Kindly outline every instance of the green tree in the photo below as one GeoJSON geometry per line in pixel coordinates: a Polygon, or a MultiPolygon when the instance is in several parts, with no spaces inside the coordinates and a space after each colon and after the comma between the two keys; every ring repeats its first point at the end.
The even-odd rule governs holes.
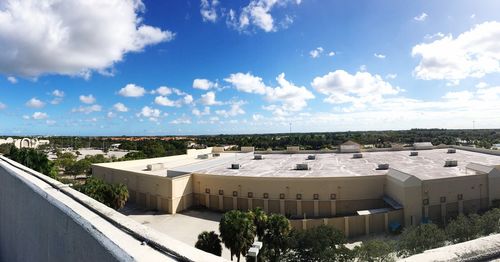
{"type": "Polygon", "coordinates": [[[75,179],[76,177],[77,176],[83,174],[87,174],[90,172],[90,168],[91,164],[88,160],[84,159],[81,160],[77,161],[76,161],[66,168],[66,173],[73,176],[75,179]]]}
{"type": "Polygon", "coordinates": [[[395,244],[393,241],[373,240],[365,241],[359,246],[355,247],[354,251],[358,260],[358,261],[375,262],[384,262],[395,261],[395,256],[394,252],[395,250],[395,244]]]}
{"type": "Polygon", "coordinates": [[[262,241],[265,231],[267,227],[268,217],[266,213],[259,207],[258,207],[251,211],[250,212],[253,217],[254,224],[256,228],[256,234],[259,241],[262,241]]]}
{"type": "Polygon", "coordinates": [[[463,242],[474,239],[480,234],[481,230],[481,219],[479,215],[473,214],[468,217],[464,215],[460,214],[456,219],[450,221],[446,227],[445,231],[448,239],[454,243],[458,243],[463,242]]]}
{"type": "Polygon", "coordinates": [[[195,245],[195,247],[206,252],[219,256],[221,256],[222,252],[221,240],[220,240],[218,235],[213,231],[207,232],[209,231],[204,231],[198,235],[198,239],[195,245]]]}
{"type": "Polygon", "coordinates": [[[304,231],[298,231],[294,230],[290,239],[291,248],[291,252],[288,252],[284,259],[287,261],[302,261],[306,262],[327,261],[347,261],[352,260],[353,254],[349,249],[345,247],[346,239],[342,232],[330,226],[321,225],[304,231]]]}
{"type": "Polygon", "coordinates": [[[16,147],[12,146],[9,152],[8,157],[13,160],[23,165],[52,178],[57,179],[57,171],[53,163],[47,157],[43,152],[39,152],[34,149],[30,149],[26,148],[18,149],[16,147]]]}
{"type": "Polygon", "coordinates": [[[443,246],[445,244],[446,236],[445,232],[436,225],[431,223],[429,224],[422,224],[418,226],[410,226],[405,228],[402,233],[399,241],[398,252],[399,256],[407,256],[420,253],[426,250],[443,246]]]}
{"type": "Polygon", "coordinates": [[[483,214],[480,221],[482,230],[481,234],[486,235],[488,235],[494,233],[499,233],[500,231],[500,209],[496,208],[491,210],[490,210],[483,214]]]}
{"type": "Polygon", "coordinates": [[[290,222],[287,218],[282,215],[278,214],[273,214],[268,217],[266,225],[266,229],[263,236],[263,251],[266,257],[270,261],[280,261],[282,254],[286,253],[289,247],[289,235],[291,231],[291,227],[290,222]]]}
{"type": "Polygon", "coordinates": [[[237,257],[237,261],[240,262],[240,255],[245,256],[248,250],[251,246],[254,241],[256,228],[253,222],[253,217],[248,213],[242,212],[237,210],[233,210],[225,213],[222,217],[219,226],[220,235],[223,242],[226,247],[230,250],[231,254],[231,261],[234,255],[238,256],[237,257]]]}
{"type": "Polygon", "coordinates": [[[104,204],[117,210],[124,207],[125,204],[129,197],[128,189],[125,185],[121,184],[110,184],[101,179],[93,177],[91,177],[86,180],[85,184],[75,186],[75,189],[104,204]]]}

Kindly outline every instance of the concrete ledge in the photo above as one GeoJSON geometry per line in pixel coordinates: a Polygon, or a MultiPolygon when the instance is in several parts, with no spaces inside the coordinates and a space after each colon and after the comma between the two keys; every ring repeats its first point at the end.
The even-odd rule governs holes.
{"type": "Polygon", "coordinates": [[[496,234],[465,242],[434,249],[428,250],[423,253],[419,254],[400,260],[401,261],[413,262],[428,261],[488,261],[500,258],[500,234],[496,234]]]}
{"type": "Polygon", "coordinates": [[[26,261],[35,259],[39,261],[86,261],[90,259],[99,261],[227,261],[222,258],[199,250],[140,224],[83,194],[63,184],[4,157],[0,155],[0,230],[0,261],[26,261]]]}

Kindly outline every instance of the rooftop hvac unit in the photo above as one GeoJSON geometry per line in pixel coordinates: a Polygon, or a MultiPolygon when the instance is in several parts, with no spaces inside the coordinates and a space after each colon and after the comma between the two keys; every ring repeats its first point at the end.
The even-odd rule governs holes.
{"type": "Polygon", "coordinates": [[[309,170],[308,165],[307,163],[304,163],[300,164],[296,164],[296,170],[309,170]]]}
{"type": "Polygon", "coordinates": [[[199,159],[208,159],[208,154],[201,154],[196,157],[199,159]]]}
{"type": "Polygon", "coordinates": [[[215,157],[220,157],[220,153],[213,153],[212,156],[215,157]]]}
{"type": "Polygon", "coordinates": [[[234,164],[231,164],[231,169],[240,169],[240,164],[236,163],[232,163],[234,164]]]}
{"type": "Polygon", "coordinates": [[[310,160],[315,160],[316,159],[316,155],[308,155],[307,159],[310,160]]]}
{"type": "Polygon", "coordinates": [[[363,158],[363,154],[359,153],[355,153],[354,155],[353,153],[353,158],[357,159],[358,158],[363,158]]]}
{"type": "Polygon", "coordinates": [[[262,160],[263,158],[263,156],[261,155],[254,155],[254,159],[257,160],[262,160]]]}
{"type": "Polygon", "coordinates": [[[448,167],[456,167],[458,165],[458,161],[456,160],[446,160],[445,163],[445,165],[443,166],[448,167]]]}
{"type": "Polygon", "coordinates": [[[150,171],[154,171],[164,169],[164,167],[163,163],[156,163],[154,164],[148,164],[147,166],[147,170],[150,171]]]}
{"type": "Polygon", "coordinates": [[[378,164],[378,166],[377,170],[388,170],[389,168],[389,164],[378,164]]]}
{"type": "Polygon", "coordinates": [[[447,153],[449,154],[456,153],[456,149],[448,149],[447,153]]]}
{"type": "Polygon", "coordinates": [[[418,152],[416,151],[412,151],[411,153],[410,151],[410,156],[418,156],[418,152]]]}

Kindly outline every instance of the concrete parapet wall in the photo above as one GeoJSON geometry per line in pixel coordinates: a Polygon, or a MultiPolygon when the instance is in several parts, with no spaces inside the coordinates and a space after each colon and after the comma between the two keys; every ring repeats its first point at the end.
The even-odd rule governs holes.
{"type": "Polygon", "coordinates": [[[500,150],[493,150],[489,149],[479,148],[464,146],[452,146],[452,147],[457,149],[464,150],[468,151],[481,153],[495,155],[499,155],[500,157],[500,150]]]}

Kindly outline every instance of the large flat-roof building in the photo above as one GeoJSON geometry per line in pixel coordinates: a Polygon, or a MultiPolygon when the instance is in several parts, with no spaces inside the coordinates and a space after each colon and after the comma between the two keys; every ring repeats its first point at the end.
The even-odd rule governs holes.
{"type": "Polygon", "coordinates": [[[405,225],[417,224],[424,220],[445,221],[461,213],[471,213],[490,207],[494,201],[500,199],[500,156],[491,151],[472,149],[480,152],[451,148],[433,148],[429,150],[368,152],[354,153],[344,153],[301,151],[296,148],[282,152],[253,152],[247,147],[244,152],[222,153],[210,148],[202,150],[189,150],[186,155],[131,161],[97,164],[93,166],[93,174],[108,181],[124,183],[129,188],[131,200],[147,208],[162,210],[169,213],[176,213],[196,205],[223,211],[234,209],[247,210],[258,206],[271,213],[280,213],[297,219],[292,224],[296,227],[303,228],[320,224],[331,224],[341,229],[348,235],[358,235],[387,230],[390,223],[399,223],[405,225]]]}

